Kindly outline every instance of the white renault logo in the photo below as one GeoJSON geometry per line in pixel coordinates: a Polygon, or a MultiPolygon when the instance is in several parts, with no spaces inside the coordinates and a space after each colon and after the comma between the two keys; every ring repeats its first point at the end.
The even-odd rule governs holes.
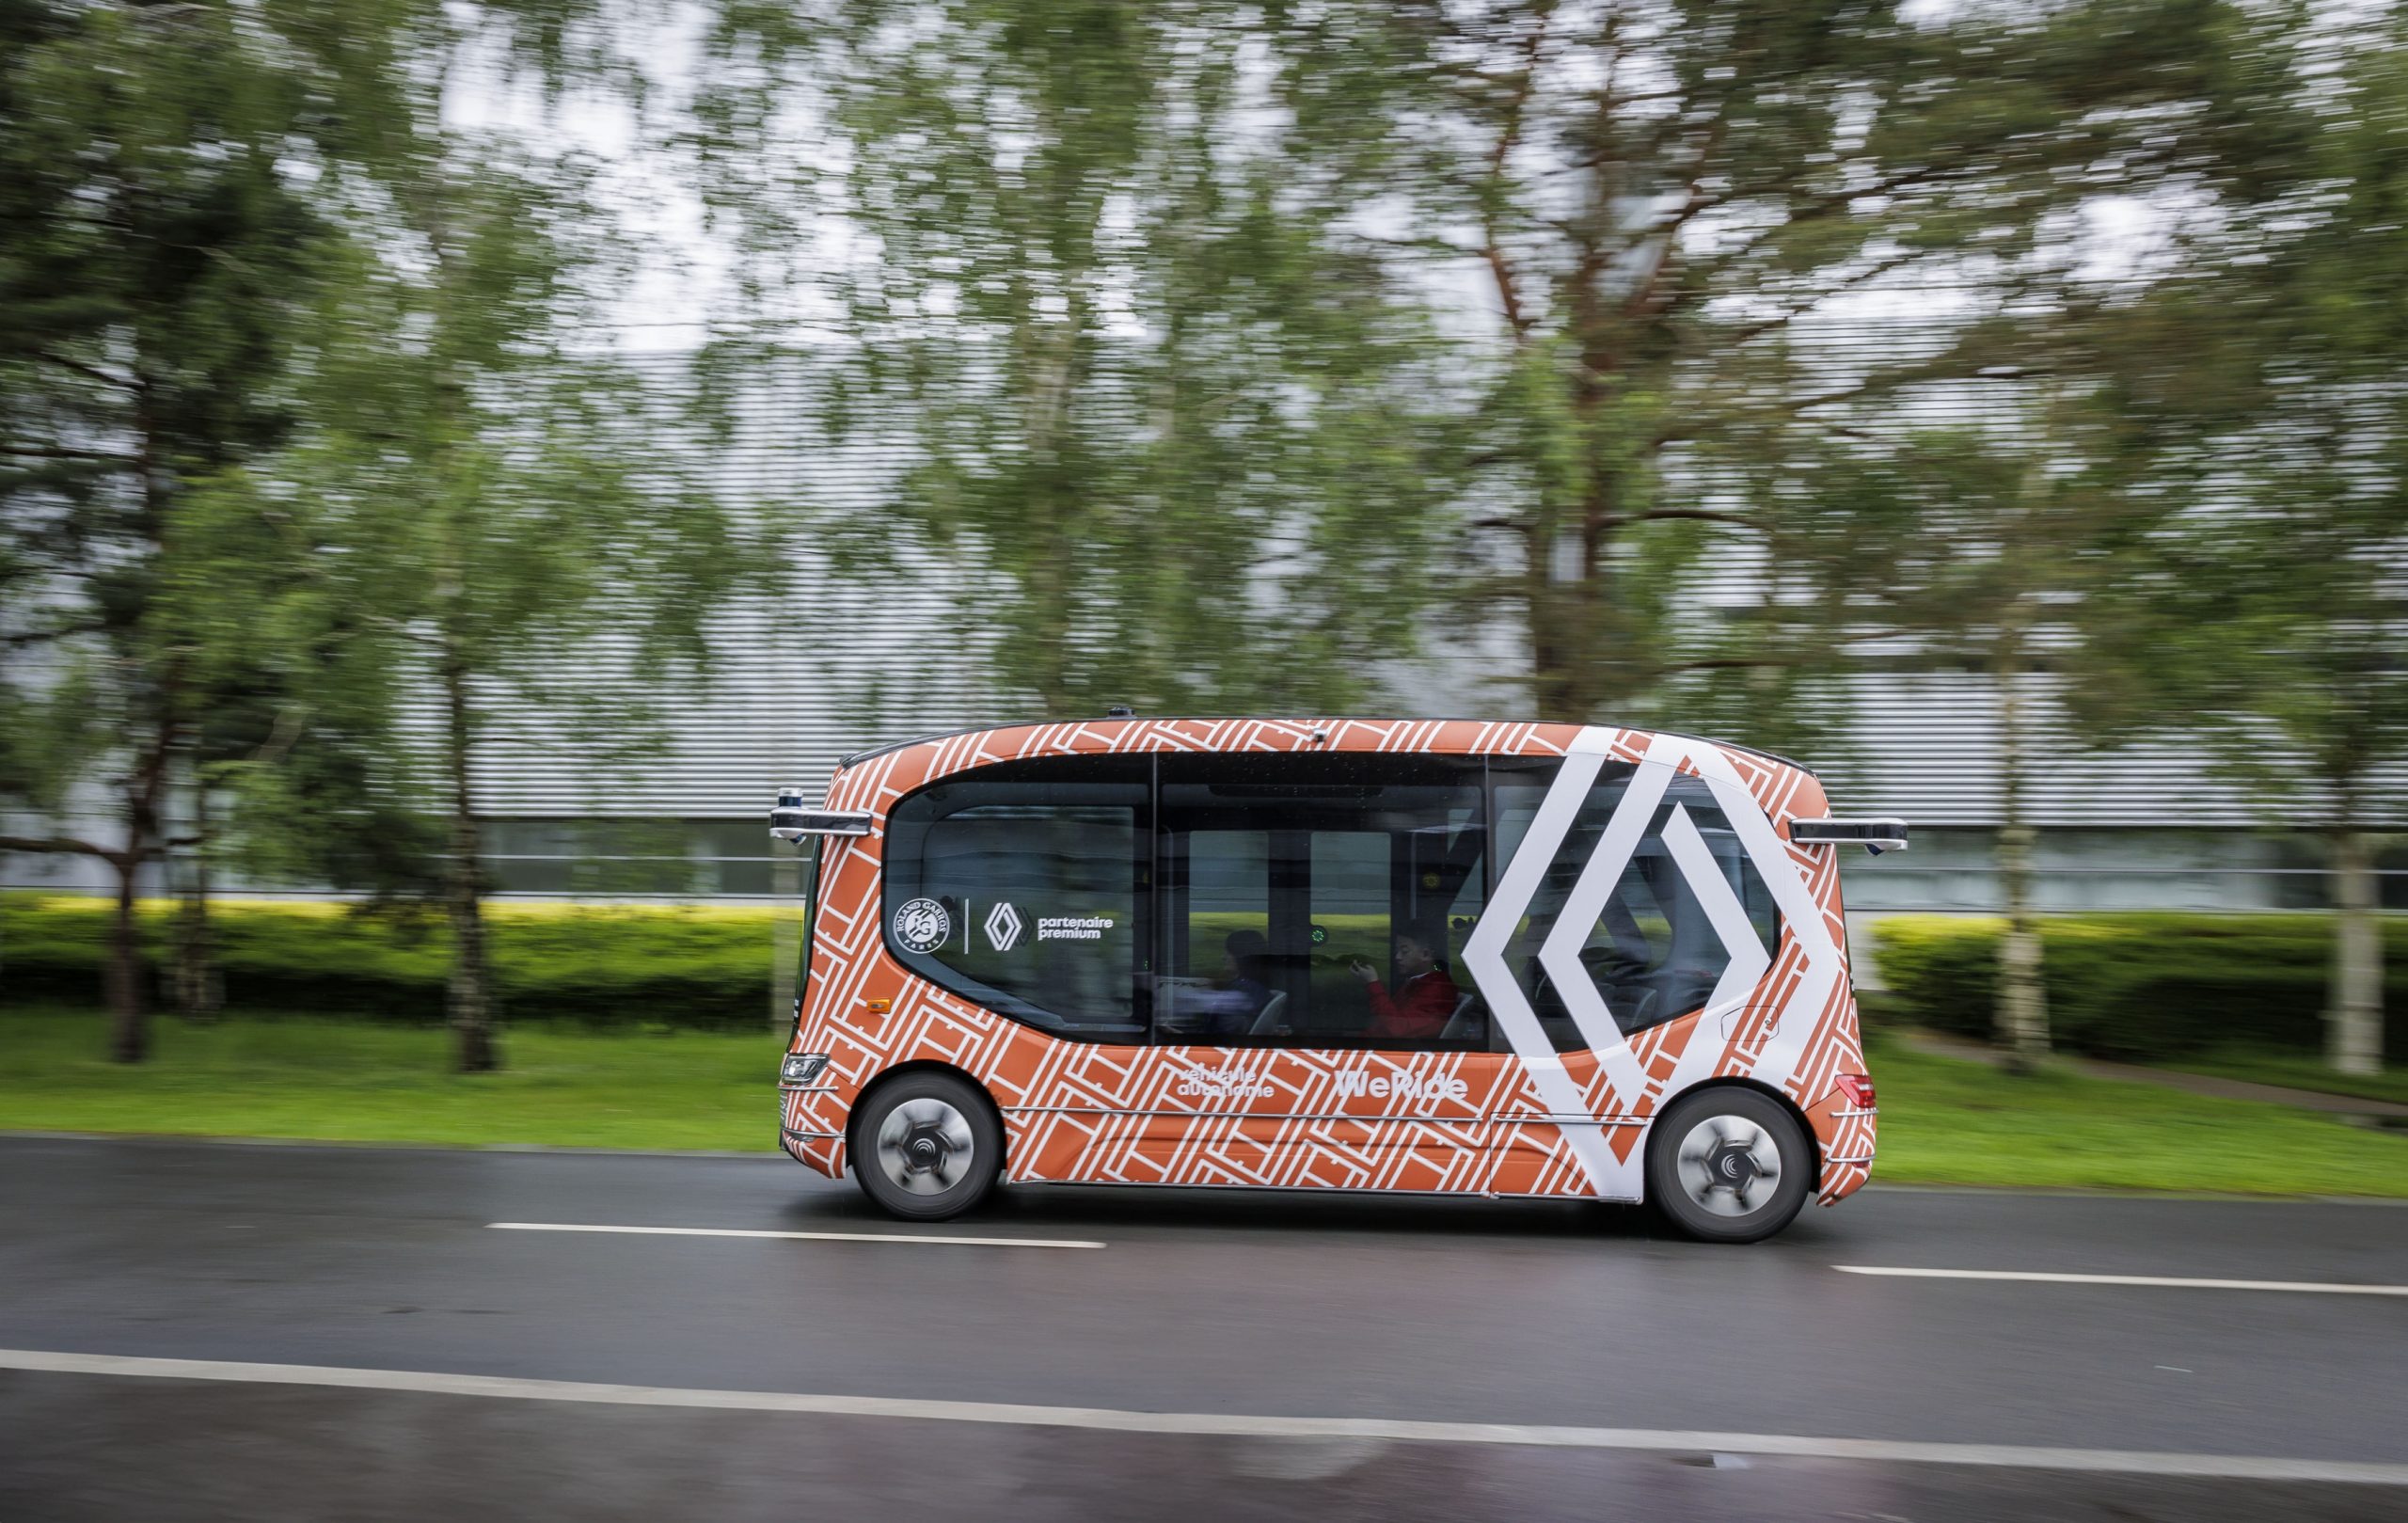
{"type": "Polygon", "coordinates": [[[1014,948],[1022,932],[1023,924],[1013,905],[1007,901],[998,901],[986,919],[985,933],[997,953],[1006,953],[1014,948]]]}
{"type": "MultiPolygon", "coordinates": [[[[1592,1050],[1602,1051],[1624,1045],[1617,1023],[1578,955],[1634,856],[1671,776],[1670,769],[1645,768],[1634,779],[1542,946],[1539,958],[1592,1050]]],[[[1736,896],[1685,806],[1673,804],[1661,830],[1661,839],[1676,867],[1724,945],[1727,961],[1705,1007],[1708,1012],[1724,1012],[1753,990],[1770,962],[1736,896]]]]}
{"type": "MultiPolygon", "coordinates": [[[[1727,1046],[1724,1039],[1690,1040],[1669,1080],[1651,1082],[1577,955],[1652,822],[1670,783],[1686,767],[1704,781],[1781,912],[1802,959],[1783,1007],[1804,1015],[1770,1028],[1750,1071],[1759,1081],[1776,1086],[1788,1079],[1844,965],[1838,945],[1796,859],[1720,748],[1683,737],[1656,735],[1539,949],[1539,960],[1621,1105],[1652,1092],[1671,1096],[1708,1074],[1727,1046]]],[[[1465,946],[1464,962],[1551,1116],[1589,1117],[1589,1100],[1563,1062],[1507,962],[1507,954],[1612,748],[1613,731],[1589,726],[1576,739],[1465,946]]],[[[1685,807],[1669,810],[1662,843],[1725,945],[1729,960],[1701,1019],[1740,1009],[1770,964],[1738,899],[1685,807]]],[[[1566,1127],[1565,1138],[1598,1194],[1609,1198],[1639,1199],[1643,1150],[1618,1158],[1607,1146],[1601,1121],[1566,1127]]]]}

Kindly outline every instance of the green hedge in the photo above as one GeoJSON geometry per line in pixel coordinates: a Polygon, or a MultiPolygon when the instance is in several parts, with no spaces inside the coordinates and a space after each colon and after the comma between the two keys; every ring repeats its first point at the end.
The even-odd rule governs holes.
{"type": "MultiPolygon", "coordinates": [[[[2333,934],[2329,916],[2157,914],[2052,916],[2043,921],[2044,961],[2054,1039],[2071,1050],[2123,1058],[2166,1057],[2236,1042],[2319,1049],[2333,934]]],[[[766,907],[634,907],[508,902],[488,906],[493,963],[506,1018],[606,1025],[751,1029],[764,1023],[773,970],[775,910],[766,907]]],[[[249,1009],[435,1023],[441,1019],[451,940],[438,916],[395,918],[332,904],[223,901],[214,907],[213,925],[228,1005],[249,1009]]],[[[1987,1039],[1994,1024],[1998,919],[1899,914],[1878,921],[1873,934],[1889,1008],[1909,1023],[1987,1039]]],[[[92,896],[0,895],[0,1003],[93,1002],[99,998],[112,906],[92,896]]],[[[2386,920],[2386,1052],[2408,1053],[2408,919],[2386,920]]],[[[174,904],[151,900],[140,912],[152,980],[169,946],[174,904]]]]}
{"type": "MultiPolygon", "coordinates": [[[[775,911],[766,907],[634,907],[510,902],[487,906],[491,960],[506,1019],[568,1021],[596,1025],[758,1029],[766,1021],[773,970],[775,911]]],[[[435,1023],[442,1018],[452,939],[439,915],[377,915],[337,904],[222,901],[213,906],[212,922],[227,1005],[246,1009],[435,1023]]],[[[84,896],[0,895],[0,1002],[93,1002],[100,997],[113,905],[84,896]]],[[[139,911],[152,989],[170,946],[174,903],[150,900],[139,911]]]]}
{"type": "MultiPolygon", "coordinates": [[[[2057,1045],[2099,1056],[2133,1059],[2170,1057],[2234,1042],[2317,1050],[2322,1043],[2334,931],[2331,916],[2129,913],[2045,917],[2042,922],[2044,973],[2052,1039],[2057,1045]]],[[[1898,914],[1879,920],[1872,929],[1877,965],[1891,994],[1887,1002],[1909,1023],[1987,1039],[1995,1025],[2000,918],[1898,914]]],[[[2387,1053],[2408,1052],[2408,919],[2385,919],[2387,1053]]]]}

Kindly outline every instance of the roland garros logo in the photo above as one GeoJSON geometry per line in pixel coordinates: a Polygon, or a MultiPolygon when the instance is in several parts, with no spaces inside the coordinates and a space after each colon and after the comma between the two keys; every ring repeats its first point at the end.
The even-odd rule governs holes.
{"type": "Polygon", "coordinates": [[[952,925],[950,913],[937,899],[917,896],[897,908],[893,920],[893,928],[895,940],[911,951],[923,954],[934,951],[950,938],[952,925]]]}

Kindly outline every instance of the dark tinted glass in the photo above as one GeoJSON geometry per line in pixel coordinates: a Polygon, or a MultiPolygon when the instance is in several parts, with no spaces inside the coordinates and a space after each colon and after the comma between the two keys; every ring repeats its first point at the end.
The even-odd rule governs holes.
{"type": "Polygon", "coordinates": [[[1487,1046],[1487,1016],[1460,970],[1460,948],[1485,897],[1481,763],[1450,758],[1241,754],[1160,758],[1161,947],[1155,989],[1156,1040],[1196,1043],[1476,1050],[1487,1046]]]}
{"type": "MultiPolygon", "coordinates": [[[[1767,958],[1777,947],[1780,920],[1770,896],[1707,784],[1686,774],[1671,782],[1583,942],[1577,957],[1617,1026],[1626,1035],[1703,1008],[1732,960],[1731,949],[1664,833],[1679,810],[1694,829],[1714,874],[1726,888],[1767,958]]],[[[1538,958],[1630,785],[1634,768],[1609,763],[1599,774],[1508,948],[1507,960],[1558,1051],[1578,1050],[1585,1044],[1565,1004],[1538,958]]],[[[1499,770],[1497,777],[1497,831],[1507,861],[1526,836],[1556,769],[1499,770]]]]}
{"type": "Polygon", "coordinates": [[[1145,758],[1055,758],[1007,764],[965,773],[904,799],[889,813],[883,928],[890,950],[913,972],[990,1009],[1063,1036],[1106,1040],[1141,1040],[1147,1028],[1135,996],[1152,844],[1148,821],[1149,764],[1145,758]]]}

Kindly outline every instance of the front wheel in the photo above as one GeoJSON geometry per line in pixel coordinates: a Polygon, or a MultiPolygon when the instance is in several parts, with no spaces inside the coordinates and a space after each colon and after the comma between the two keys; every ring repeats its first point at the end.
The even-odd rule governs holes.
{"type": "Polygon", "coordinates": [[[911,1073],[879,1087],[855,1116],[851,1150],[854,1177],[869,1198],[890,1215],[927,1222],[952,1218],[976,1206],[991,1189],[1003,1161],[1001,1127],[990,1103],[973,1086],[947,1073],[911,1073]]]}
{"type": "Polygon", "coordinates": [[[1724,1086],[1689,1093],[1670,1106],[1654,1123],[1647,1163],[1647,1185],[1650,1201],[1683,1232],[1702,1240],[1729,1243],[1757,1242],[1785,1228],[1803,1207],[1811,1182],[1812,1152],[1802,1130],[1792,1114],[1771,1098],[1751,1089],[1724,1086]]]}

